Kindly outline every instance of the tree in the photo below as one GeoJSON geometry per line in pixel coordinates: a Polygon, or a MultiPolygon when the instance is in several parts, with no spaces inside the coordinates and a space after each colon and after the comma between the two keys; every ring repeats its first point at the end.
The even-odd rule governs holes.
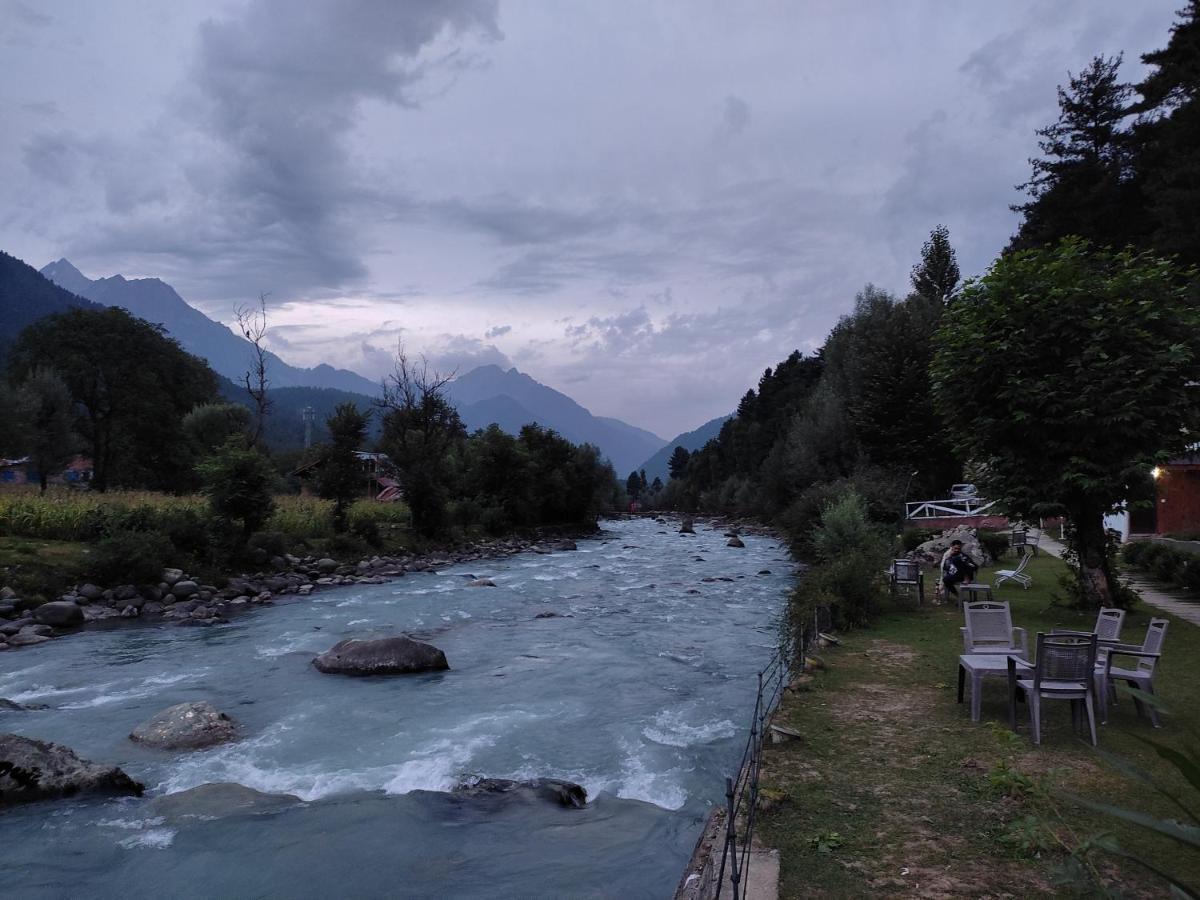
{"type": "Polygon", "coordinates": [[[931,233],[930,237],[922,247],[920,263],[913,267],[910,278],[915,293],[943,305],[949,301],[956,291],[960,277],[960,271],[957,263],[956,254],[949,240],[949,231],[945,226],[939,224],[931,233]]]}
{"type": "Polygon", "coordinates": [[[1019,188],[1028,193],[1031,201],[1011,207],[1026,217],[1008,249],[1016,251],[1055,242],[1068,235],[1080,235],[1100,245],[1122,246],[1135,239],[1141,230],[1141,206],[1130,180],[1131,149],[1124,123],[1130,116],[1131,87],[1117,79],[1122,56],[1110,57],[1097,56],[1079,76],[1069,75],[1069,89],[1058,88],[1060,115],[1056,123],[1037,131],[1042,158],[1031,158],[1032,177],[1019,188]]]}
{"type": "Polygon", "coordinates": [[[676,446],[673,451],[668,463],[669,474],[670,478],[674,479],[683,477],[686,472],[691,453],[681,446],[676,446]]]}
{"type": "Polygon", "coordinates": [[[269,380],[267,374],[267,352],[265,346],[265,339],[267,331],[266,294],[260,294],[258,309],[239,307],[235,312],[238,328],[247,342],[252,345],[251,367],[243,374],[242,382],[250,398],[254,411],[254,429],[248,436],[249,443],[255,447],[261,442],[267,416],[272,404],[269,394],[269,380]]]}
{"type": "Polygon", "coordinates": [[[231,437],[248,434],[252,419],[250,411],[244,406],[234,403],[204,403],[194,407],[182,420],[182,432],[198,457],[210,455],[226,443],[231,437]]]}
{"type": "Polygon", "coordinates": [[[389,455],[399,472],[402,491],[411,511],[414,529],[423,536],[434,536],[446,525],[446,505],[451,493],[457,454],[466,437],[465,429],[455,408],[447,397],[445,389],[452,376],[443,376],[430,368],[423,357],[418,365],[410,362],[401,346],[398,350],[394,371],[385,382],[379,404],[383,411],[383,425],[380,448],[389,455]]]}
{"type": "Polygon", "coordinates": [[[663,489],[664,485],[660,477],[656,476],[650,486],[650,490],[653,495],[658,495],[663,489]]]}
{"type": "Polygon", "coordinates": [[[72,428],[74,414],[72,398],[66,384],[54,371],[44,368],[35,368],[20,388],[26,413],[27,431],[27,454],[38,474],[41,493],[46,491],[49,476],[62,470],[75,454],[75,438],[72,428]]]}
{"type": "Polygon", "coordinates": [[[260,530],[273,512],[273,492],[276,481],[276,474],[269,460],[257,448],[247,448],[242,437],[232,437],[214,454],[201,462],[197,467],[214,517],[231,522],[240,522],[242,543],[254,532],[260,530]]]}
{"type": "Polygon", "coordinates": [[[626,479],[626,493],[631,501],[635,502],[638,500],[642,490],[642,484],[641,479],[637,471],[632,471],[626,479]]]}
{"type": "Polygon", "coordinates": [[[1050,248],[1015,253],[998,260],[984,278],[969,285],[946,312],[937,335],[933,367],[935,399],[962,454],[980,467],[985,492],[1000,502],[1010,516],[1034,519],[1066,514],[1073,528],[1072,545],[1078,556],[1080,596],[1091,606],[1111,605],[1121,599],[1107,550],[1103,516],[1118,507],[1153,464],[1186,449],[1200,424],[1200,310],[1189,297],[1185,279],[1197,272],[1182,272],[1167,261],[1131,251],[1093,251],[1083,239],[1069,238],[1050,248]]]}
{"type": "Polygon", "coordinates": [[[1191,0],[1179,13],[1180,21],[1173,25],[1167,47],[1141,56],[1144,64],[1154,68],[1135,88],[1141,99],[1132,107],[1141,116],[1133,131],[1135,181],[1147,205],[1149,228],[1146,245],[1161,254],[1177,254],[1185,264],[1200,264],[1200,64],[1200,0],[1191,0]]]}
{"type": "Polygon", "coordinates": [[[157,488],[176,488],[178,469],[177,449],[182,441],[181,420],[194,406],[217,398],[217,378],[205,362],[185,352],[176,341],[166,336],[162,328],[138,319],[120,308],[74,309],[42,318],[20,333],[9,355],[9,371],[14,381],[21,381],[39,367],[52,367],[67,386],[75,405],[74,429],[80,436],[93,465],[92,489],[103,491],[113,484],[157,488]]]}
{"type": "Polygon", "coordinates": [[[361,494],[364,480],[363,467],[357,455],[366,438],[369,413],[364,414],[352,403],[338,404],[334,414],[325,420],[331,436],[331,443],[324,451],[318,477],[318,492],[322,498],[335,500],[333,519],[335,529],[338,533],[345,532],[347,525],[347,507],[361,494]]]}

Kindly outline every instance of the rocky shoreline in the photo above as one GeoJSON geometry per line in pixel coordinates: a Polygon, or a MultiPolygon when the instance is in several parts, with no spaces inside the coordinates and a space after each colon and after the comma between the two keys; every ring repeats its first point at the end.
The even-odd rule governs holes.
{"type": "Polygon", "coordinates": [[[40,604],[27,603],[9,587],[0,587],[0,652],[34,646],[75,633],[91,624],[107,624],[148,618],[181,626],[202,627],[224,623],[239,612],[285,600],[301,599],[323,589],[358,584],[381,584],[410,574],[429,573],[454,565],[505,558],[525,552],[544,553],[576,550],[575,539],[595,535],[599,531],[578,529],[539,537],[514,537],[478,542],[422,554],[376,555],[351,563],[324,557],[274,557],[269,571],[228,577],[223,587],[203,583],[177,568],[164,569],[159,583],[151,585],[122,584],[107,588],[83,582],[54,600],[40,604]]]}

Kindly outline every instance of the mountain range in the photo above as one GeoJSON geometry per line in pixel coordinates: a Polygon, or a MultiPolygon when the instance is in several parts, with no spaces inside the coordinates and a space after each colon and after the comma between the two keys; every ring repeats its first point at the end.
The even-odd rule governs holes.
{"type": "MultiPolygon", "coordinates": [[[[127,279],[119,274],[95,280],[86,277],[66,259],[60,259],[40,269],[42,275],[67,291],[102,305],[122,307],[138,317],[162,326],[189,352],[206,360],[217,373],[238,383],[250,365],[253,345],[228,327],[211,319],[189,304],[168,284],[156,278],[127,279]]],[[[333,389],[374,396],[378,393],[378,384],[353,372],[323,364],[313,368],[300,368],[288,364],[268,351],[268,367],[271,386],[280,388],[301,386],[333,389]]]]}
{"type": "Polygon", "coordinates": [[[667,443],[638,468],[644,470],[648,480],[652,482],[656,476],[665,483],[669,477],[669,460],[676,447],[681,447],[690,452],[700,449],[709,441],[716,438],[725,422],[732,418],[732,414],[715,418],[693,430],[679,435],[667,443]]]}
{"type": "Polygon", "coordinates": [[[506,370],[494,364],[471,370],[448,384],[449,393],[469,431],[495,423],[507,431],[515,433],[523,423],[534,422],[552,428],[574,443],[591,443],[599,447],[611,461],[619,474],[628,472],[665,444],[661,437],[614,418],[596,416],[568,396],[544,385],[514,368],[506,370]]]}
{"type": "MultiPolygon", "coordinates": [[[[40,317],[76,306],[118,306],[141,318],[160,325],[188,351],[206,360],[218,374],[236,384],[249,366],[252,349],[247,340],[188,304],[170,285],[156,278],[127,279],[120,275],[91,280],[64,258],[51,263],[38,272],[10,255],[0,253],[0,350],[26,326],[40,317]]],[[[495,423],[508,432],[516,434],[522,425],[534,422],[555,430],[575,443],[588,442],[598,446],[620,474],[648,465],[645,461],[666,445],[661,437],[614,418],[596,416],[568,396],[516,370],[491,365],[473,369],[451,382],[447,390],[469,431],[495,423]]],[[[367,409],[379,392],[378,385],[357,373],[324,365],[309,368],[295,367],[269,352],[268,369],[279,427],[268,430],[274,446],[291,447],[302,442],[304,429],[298,411],[312,405],[320,420],[313,431],[315,440],[324,438],[323,417],[337,402],[352,401],[367,409]]],[[[225,393],[240,399],[225,381],[225,393]]]]}

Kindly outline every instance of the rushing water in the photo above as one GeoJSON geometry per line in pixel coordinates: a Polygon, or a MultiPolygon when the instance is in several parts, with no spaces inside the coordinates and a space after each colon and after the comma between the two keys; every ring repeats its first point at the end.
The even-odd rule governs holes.
{"type": "Polygon", "coordinates": [[[559,896],[662,897],[673,890],[710,806],[722,798],[723,779],[739,757],[755,689],[754,672],[769,658],[776,640],[775,621],[794,571],[780,545],[765,537],[745,536],[746,549],[727,548],[720,530],[683,537],[672,527],[645,520],[608,522],[599,538],[579,542],[579,551],[526,555],[412,575],[387,584],[334,589],[206,629],[156,625],[98,630],[0,656],[0,697],[51,705],[50,710],[0,714],[0,729],[66,744],[91,760],[119,765],[147,786],[147,798],[34,804],[0,814],[1,893],[14,896],[164,897],[355,896],[444,897],[559,896]],[[366,679],[322,675],[310,665],[312,657],[343,638],[403,632],[443,648],[452,668],[441,674],[366,679]],[[240,722],[244,740],[191,754],[149,750],[127,739],[134,726],[172,703],[207,699],[240,722]],[[263,791],[295,794],[305,802],[267,813],[184,820],[155,814],[152,798],[210,782],[235,782],[263,791]],[[466,800],[443,794],[465,773],[511,778],[558,777],[582,783],[591,800],[582,811],[522,800],[466,800]],[[470,576],[491,577],[497,587],[466,587],[470,576]]]}

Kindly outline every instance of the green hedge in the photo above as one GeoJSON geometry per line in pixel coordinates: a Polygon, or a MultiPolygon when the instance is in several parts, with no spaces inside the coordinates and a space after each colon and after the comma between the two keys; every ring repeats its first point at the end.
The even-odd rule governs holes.
{"type": "Polygon", "coordinates": [[[1190,593],[1200,594],[1200,554],[1165,542],[1142,540],[1129,543],[1122,549],[1122,559],[1129,568],[1147,574],[1154,580],[1190,593]]]}

